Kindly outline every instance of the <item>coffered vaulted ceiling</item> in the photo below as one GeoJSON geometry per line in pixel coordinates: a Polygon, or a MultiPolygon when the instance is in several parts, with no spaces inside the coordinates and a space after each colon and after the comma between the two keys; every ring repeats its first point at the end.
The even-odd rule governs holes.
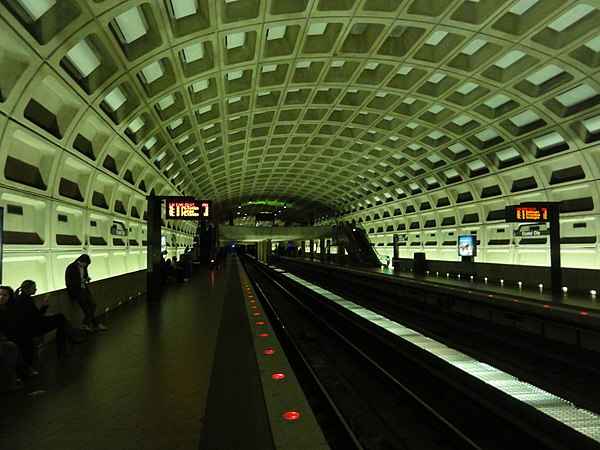
{"type": "MultiPolygon", "coordinates": [[[[564,200],[552,194],[553,187],[571,182],[570,200],[597,194],[600,127],[600,3],[595,0],[476,0],[470,1],[424,0],[2,0],[0,42],[3,59],[0,89],[4,120],[30,132],[72,154],[77,161],[65,179],[77,185],[80,163],[120,179],[138,193],[181,194],[214,200],[216,208],[224,213],[249,200],[278,200],[293,205],[298,217],[310,210],[316,218],[339,215],[378,205],[413,199],[417,205],[428,202],[433,208],[451,206],[463,195],[475,202],[496,197],[506,203],[525,192],[536,192],[537,199],[564,200]]],[[[25,159],[15,148],[12,159],[25,159]]]]}

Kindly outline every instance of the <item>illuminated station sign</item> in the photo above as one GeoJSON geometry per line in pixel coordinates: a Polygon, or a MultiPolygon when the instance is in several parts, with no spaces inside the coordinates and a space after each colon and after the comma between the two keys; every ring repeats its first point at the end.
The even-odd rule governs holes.
{"type": "Polygon", "coordinates": [[[166,219],[187,220],[205,220],[210,217],[211,209],[211,202],[206,200],[196,200],[168,199],[167,197],[166,204],[166,219]]]}
{"type": "Polygon", "coordinates": [[[505,207],[506,222],[550,222],[550,210],[551,206],[548,204],[524,204],[522,205],[513,205],[505,207]]]}

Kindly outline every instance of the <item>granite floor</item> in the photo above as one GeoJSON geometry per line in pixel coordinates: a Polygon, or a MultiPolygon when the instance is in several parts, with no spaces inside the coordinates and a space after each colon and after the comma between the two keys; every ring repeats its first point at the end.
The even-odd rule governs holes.
{"type": "Polygon", "coordinates": [[[245,441],[245,431],[253,434],[248,448],[269,448],[269,442],[255,436],[266,434],[264,415],[260,410],[262,392],[258,385],[249,393],[246,388],[259,380],[251,364],[244,362],[244,356],[253,352],[240,321],[242,294],[235,258],[216,271],[200,270],[186,283],[169,285],[164,289],[161,304],[149,304],[142,297],[106,314],[102,319],[109,331],[85,335],[86,341],[74,348],[75,357],[57,361],[53,342],[41,348],[36,366],[40,373],[38,377],[26,382],[24,391],[0,398],[0,448],[4,450],[55,449],[186,449],[239,447],[227,438],[245,441]],[[243,407],[250,407],[253,423],[240,427],[239,422],[220,423],[233,412],[244,414],[243,407]],[[244,400],[235,403],[226,399],[236,398],[243,389],[244,400]],[[241,370],[245,386],[234,385],[241,370]],[[213,374],[213,360],[218,365],[213,374]],[[208,397],[210,413],[206,415],[208,397]],[[222,375],[233,373],[228,379],[222,375]]]}

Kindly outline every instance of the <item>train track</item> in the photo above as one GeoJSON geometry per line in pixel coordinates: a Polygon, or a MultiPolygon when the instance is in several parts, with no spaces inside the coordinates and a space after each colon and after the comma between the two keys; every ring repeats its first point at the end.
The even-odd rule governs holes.
{"type": "Polygon", "coordinates": [[[435,307],[419,302],[409,302],[372,287],[365,289],[358,276],[342,279],[323,278],[317,271],[303,271],[301,265],[289,269],[314,283],[326,286],[340,295],[398,322],[409,323],[412,328],[449,346],[465,352],[482,361],[511,373],[521,379],[548,390],[568,400],[581,407],[600,414],[600,355],[594,352],[588,351],[528,333],[515,330],[465,316],[448,314],[435,307]]]}
{"type": "Polygon", "coordinates": [[[320,422],[332,448],[399,449],[463,449],[572,448],[575,442],[578,448],[596,448],[595,443],[550,418],[541,416],[531,408],[518,402],[484,383],[471,379],[462,372],[388,332],[333,302],[328,301],[319,293],[300,284],[272,269],[245,258],[244,262],[248,273],[272,321],[320,422]]]}

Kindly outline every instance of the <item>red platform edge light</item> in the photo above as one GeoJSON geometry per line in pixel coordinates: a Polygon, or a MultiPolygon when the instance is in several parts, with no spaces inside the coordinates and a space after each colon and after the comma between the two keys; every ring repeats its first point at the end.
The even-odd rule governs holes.
{"type": "Polygon", "coordinates": [[[276,351],[272,349],[268,349],[263,352],[263,353],[267,355],[271,355],[275,354],[276,351]]]}
{"type": "Polygon", "coordinates": [[[579,312],[580,315],[588,315],[588,312],[584,311],[579,312]]]}
{"type": "Polygon", "coordinates": [[[258,325],[263,325],[266,323],[263,321],[259,321],[255,323],[258,325]]]}
{"type": "Polygon", "coordinates": [[[255,316],[259,316],[261,314],[259,312],[255,312],[251,315],[255,316]]]}
{"type": "Polygon", "coordinates": [[[258,336],[263,337],[267,337],[270,335],[267,333],[262,333],[258,336]]]}
{"type": "Polygon", "coordinates": [[[284,413],[283,414],[283,418],[287,420],[296,420],[300,418],[300,413],[296,411],[288,411],[284,413]]]}
{"type": "Polygon", "coordinates": [[[276,380],[280,380],[285,378],[285,374],[281,373],[276,373],[272,374],[272,379],[276,380]]]}

